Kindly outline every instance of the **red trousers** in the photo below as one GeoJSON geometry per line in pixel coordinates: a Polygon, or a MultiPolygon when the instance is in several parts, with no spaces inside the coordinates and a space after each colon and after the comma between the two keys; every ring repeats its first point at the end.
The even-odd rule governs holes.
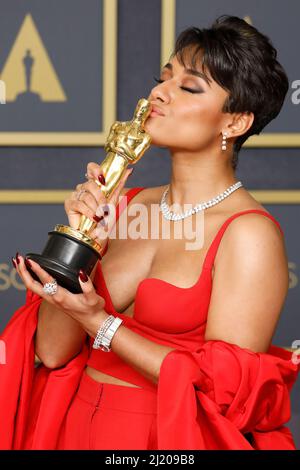
{"type": "Polygon", "coordinates": [[[143,450],[157,450],[156,418],[157,406],[157,393],[141,388],[96,382],[84,370],[79,387],[66,416],[58,445],[59,450],[143,450]]]}

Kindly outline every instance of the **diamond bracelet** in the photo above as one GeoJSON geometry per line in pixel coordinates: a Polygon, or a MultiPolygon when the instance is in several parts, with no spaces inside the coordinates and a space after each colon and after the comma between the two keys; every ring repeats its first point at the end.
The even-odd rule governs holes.
{"type": "Polygon", "coordinates": [[[99,329],[96,336],[93,346],[94,349],[99,349],[108,353],[111,349],[110,345],[113,337],[116,331],[123,321],[123,320],[117,317],[110,315],[103,323],[99,329]]]}
{"type": "Polygon", "coordinates": [[[110,315],[103,323],[99,329],[98,328],[97,334],[94,341],[93,346],[94,349],[99,349],[101,344],[102,338],[105,332],[109,327],[114,320],[116,318],[112,315],[110,315]]]}
{"type": "Polygon", "coordinates": [[[111,349],[110,345],[114,335],[121,324],[123,320],[117,317],[114,320],[106,330],[101,340],[100,348],[102,351],[109,352],[111,349]]]}

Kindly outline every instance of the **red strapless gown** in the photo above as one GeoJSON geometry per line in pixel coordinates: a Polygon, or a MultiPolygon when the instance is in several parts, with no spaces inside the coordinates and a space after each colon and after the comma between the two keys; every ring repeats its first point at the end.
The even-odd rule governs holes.
{"type": "MultiPolygon", "coordinates": [[[[14,313],[2,336],[7,346],[7,364],[0,369],[0,402],[6,406],[0,406],[0,449],[56,449],[62,424],[80,381],[83,371],[87,365],[134,384],[157,391],[157,437],[158,449],[196,449],[215,450],[228,449],[295,450],[295,444],[291,433],[286,424],[291,417],[290,391],[298,376],[300,366],[292,360],[292,353],[272,344],[267,353],[259,353],[219,340],[203,341],[212,285],[211,269],[221,238],[229,223],[237,217],[250,212],[259,213],[272,219],[282,231],[279,223],[267,212],[259,210],[248,210],[235,214],[225,221],[208,249],[199,279],[193,287],[181,288],[159,279],[151,278],[143,280],[137,287],[133,319],[115,311],[99,262],[94,282],[98,293],[104,297],[106,311],[122,318],[125,326],[151,340],[174,348],[163,361],[157,386],[145,378],[123,361],[112,351],[108,353],[92,349],[93,337],[88,340],[79,354],[61,369],[49,370],[42,365],[34,370],[34,336],[37,324],[37,314],[41,300],[37,295],[27,292],[26,304],[14,313]],[[245,435],[251,436],[251,444],[245,435]]],[[[127,202],[139,192],[142,188],[132,188],[127,194],[127,202]]],[[[118,216],[127,204],[125,197],[116,210],[118,216]]]]}

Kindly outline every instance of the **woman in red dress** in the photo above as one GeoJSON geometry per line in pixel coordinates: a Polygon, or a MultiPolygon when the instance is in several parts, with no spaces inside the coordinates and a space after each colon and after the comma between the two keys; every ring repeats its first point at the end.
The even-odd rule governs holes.
{"type": "Polygon", "coordinates": [[[288,79],[268,38],[241,19],[234,17],[221,17],[208,29],[188,28],[178,37],[174,51],[151,92],[152,112],[145,125],[154,145],[168,148],[171,156],[171,179],[168,185],[149,188],[124,188],[129,169],[108,204],[94,179],[105,185],[105,177],[94,162],[88,165],[86,182],[79,185],[65,204],[70,226],[77,228],[81,213],[100,222],[93,235],[103,243],[103,257],[89,278],[82,270],[79,275],[83,294],[72,294],[60,286],[49,295],[42,286],[54,280],[37,264],[31,261],[31,267],[42,282],[34,281],[26,268],[27,261],[18,253],[13,262],[27,289],[26,303],[13,316],[2,336],[7,346],[7,363],[0,374],[0,448],[13,449],[296,449],[293,437],[286,424],[291,417],[290,392],[299,372],[299,362],[292,353],[271,344],[288,290],[288,266],[283,232],[277,220],[252,197],[235,175],[239,149],[250,135],[259,133],[279,113],[288,89],[288,79]],[[187,249],[188,236],[176,237],[179,225],[189,221],[200,247],[187,249]],[[101,326],[111,329],[107,344],[108,350],[99,349],[98,334],[101,326]],[[112,237],[112,228],[125,229],[126,237],[112,237]],[[194,210],[175,210],[173,204],[189,204],[194,210]],[[151,214],[152,207],[160,207],[158,219],[151,214]],[[169,237],[163,237],[166,223],[171,227],[169,237]],[[140,211],[138,224],[133,216],[135,209],[140,211]],[[137,237],[139,225],[147,236],[137,237]],[[39,358],[40,364],[34,368],[34,356],[39,358]]]}

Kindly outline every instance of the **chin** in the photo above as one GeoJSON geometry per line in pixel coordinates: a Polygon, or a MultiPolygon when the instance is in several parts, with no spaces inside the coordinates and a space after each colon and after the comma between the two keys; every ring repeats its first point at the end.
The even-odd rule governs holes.
{"type": "Polygon", "coordinates": [[[147,125],[147,120],[144,127],[145,132],[147,132],[151,138],[151,145],[154,146],[165,148],[168,147],[162,134],[161,129],[154,129],[153,126],[149,125],[147,125]]]}
{"type": "Polygon", "coordinates": [[[168,144],[161,139],[159,139],[154,136],[152,136],[149,132],[149,134],[151,137],[151,146],[153,146],[161,148],[167,148],[169,147],[168,144]]]}

